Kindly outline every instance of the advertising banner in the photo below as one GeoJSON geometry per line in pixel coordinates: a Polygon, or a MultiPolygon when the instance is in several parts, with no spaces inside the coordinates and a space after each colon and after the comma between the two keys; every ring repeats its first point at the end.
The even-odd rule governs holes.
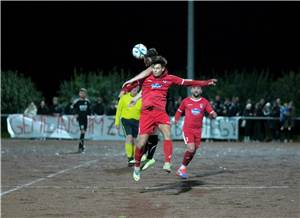
{"type": "MultiPolygon", "coordinates": [[[[55,116],[47,116],[43,115],[31,116],[26,116],[22,114],[14,114],[7,117],[7,124],[8,132],[12,138],[50,138],[73,139],[78,139],[80,134],[79,126],[75,117],[71,115],[55,116]]],[[[88,128],[85,137],[86,139],[95,140],[124,140],[124,136],[122,128],[116,129],[114,125],[114,116],[107,116],[89,116],[88,121],[88,128]]],[[[217,139],[238,139],[238,123],[239,117],[218,117],[214,120],[204,118],[203,123],[202,138],[217,139]]],[[[172,139],[182,139],[182,131],[183,117],[177,125],[172,125],[172,139]]],[[[174,116],[170,119],[173,120],[174,116]]]]}

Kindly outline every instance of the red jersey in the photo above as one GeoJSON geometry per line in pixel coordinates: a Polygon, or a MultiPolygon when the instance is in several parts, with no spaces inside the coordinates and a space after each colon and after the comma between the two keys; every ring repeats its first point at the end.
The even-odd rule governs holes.
{"type": "Polygon", "coordinates": [[[142,109],[153,108],[153,109],[165,111],[166,103],[166,98],[168,89],[174,84],[178,84],[179,85],[183,83],[184,79],[181,78],[173,75],[169,75],[166,70],[165,74],[164,72],[160,77],[154,77],[152,73],[147,77],[144,80],[142,86],[142,109]]]}
{"type": "Polygon", "coordinates": [[[194,81],[182,79],[182,78],[173,75],[169,75],[167,70],[165,70],[161,76],[157,77],[155,77],[152,73],[147,77],[143,80],[142,87],[142,110],[149,108],[153,108],[152,109],[165,111],[166,104],[166,100],[167,92],[170,87],[175,84],[178,85],[190,86],[192,85],[205,86],[209,85],[210,81],[211,80],[204,81],[200,81],[194,80],[194,81]]]}
{"type": "Polygon", "coordinates": [[[201,129],[202,127],[202,123],[205,112],[205,111],[212,114],[213,110],[208,100],[202,97],[199,99],[193,99],[192,97],[188,97],[184,99],[176,112],[175,117],[175,121],[178,122],[183,111],[185,114],[183,129],[184,131],[190,129],[201,129]]]}

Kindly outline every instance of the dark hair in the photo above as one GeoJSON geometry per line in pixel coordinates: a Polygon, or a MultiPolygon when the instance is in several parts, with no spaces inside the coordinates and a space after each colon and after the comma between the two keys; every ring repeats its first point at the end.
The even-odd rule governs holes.
{"type": "Polygon", "coordinates": [[[158,54],[157,50],[154,48],[150,48],[149,50],[148,48],[147,55],[146,53],[145,58],[150,57],[157,56],[158,54]]]}
{"type": "Polygon", "coordinates": [[[162,67],[165,67],[167,64],[167,60],[162,56],[154,56],[156,57],[152,57],[151,65],[157,64],[161,64],[162,67]]]}

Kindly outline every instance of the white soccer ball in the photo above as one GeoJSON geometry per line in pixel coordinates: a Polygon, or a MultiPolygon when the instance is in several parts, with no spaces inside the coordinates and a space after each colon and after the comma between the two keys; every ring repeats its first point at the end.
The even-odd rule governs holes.
{"type": "Polygon", "coordinates": [[[138,44],[134,46],[132,50],[132,53],[134,57],[138,59],[142,59],[147,52],[147,47],[145,45],[141,44],[138,44]]]}

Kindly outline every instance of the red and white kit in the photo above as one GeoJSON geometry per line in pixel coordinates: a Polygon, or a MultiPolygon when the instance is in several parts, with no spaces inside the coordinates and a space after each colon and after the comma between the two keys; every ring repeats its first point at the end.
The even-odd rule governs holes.
{"type": "Polygon", "coordinates": [[[166,104],[166,98],[168,89],[174,84],[178,85],[189,86],[208,86],[210,81],[211,80],[201,81],[196,80],[192,81],[181,78],[173,75],[169,75],[166,69],[165,72],[159,77],[155,77],[151,74],[143,80],[142,85],[142,110],[140,120],[140,127],[139,134],[152,134],[155,128],[160,124],[166,124],[170,125],[170,120],[165,110],[166,104]]]}
{"type": "Polygon", "coordinates": [[[203,118],[206,112],[210,114],[214,112],[208,100],[202,97],[199,99],[194,99],[191,97],[189,97],[184,99],[176,112],[175,117],[175,122],[178,122],[182,113],[184,112],[185,114],[183,129],[183,136],[185,143],[186,144],[193,143],[198,147],[199,147],[201,142],[202,124],[203,118]]]}

